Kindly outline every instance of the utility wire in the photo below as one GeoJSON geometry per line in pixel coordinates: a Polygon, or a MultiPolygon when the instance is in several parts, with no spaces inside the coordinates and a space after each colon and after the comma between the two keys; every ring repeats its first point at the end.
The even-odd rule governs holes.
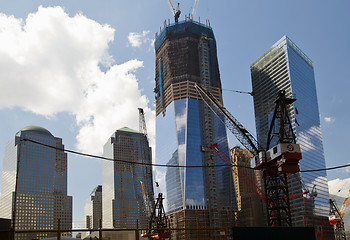
{"type": "MultiPolygon", "coordinates": [[[[133,162],[124,160],[114,159],[96,155],[84,153],[67,149],[57,147],[48,145],[34,140],[24,138],[19,141],[26,141],[41,145],[49,148],[65,152],[73,153],[74,154],[92,158],[96,158],[109,161],[118,162],[141,165],[160,167],[164,167],[185,168],[204,168],[217,167],[232,166],[249,169],[253,170],[257,170],[259,169],[252,168],[250,167],[233,164],[225,165],[227,164],[219,165],[202,165],[198,166],[198,165],[193,166],[177,165],[159,164],[151,163],[147,163],[133,162]]],[[[350,167],[350,164],[345,164],[347,165],[343,165],[327,168],[319,169],[315,169],[299,171],[303,173],[308,172],[327,171],[332,170],[343,168],[350,167]]]]}
{"type": "MultiPolygon", "coordinates": [[[[65,152],[67,152],[87,157],[96,158],[104,160],[116,162],[120,162],[132,164],[144,165],[151,166],[162,167],[191,168],[195,168],[214,167],[235,166],[239,167],[243,167],[245,166],[231,165],[225,165],[227,164],[219,165],[209,165],[201,166],[203,165],[197,166],[193,166],[177,165],[157,164],[151,163],[133,162],[124,160],[114,159],[96,155],[89,154],[71,150],[61,148],[53,146],[38,142],[34,140],[23,138],[25,139],[21,139],[21,141],[26,141],[41,145],[49,148],[65,152]]],[[[247,167],[246,168],[252,169],[254,168],[247,167]]]]}
{"type": "Polygon", "coordinates": [[[223,89],[221,90],[228,91],[239,93],[248,94],[252,96],[254,95],[254,92],[239,91],[237,90],[225,89],[223,89]]]}

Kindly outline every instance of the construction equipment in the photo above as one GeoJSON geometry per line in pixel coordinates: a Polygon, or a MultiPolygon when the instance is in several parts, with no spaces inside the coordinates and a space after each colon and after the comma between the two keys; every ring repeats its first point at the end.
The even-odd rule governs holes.
{"type": "Polygon", "coordinates": [[[146,123],[144,114],[144,110],[142,108],[138,108],[139,112],[139,132],[144,134],[148,140],[147,132],[146,123]]]}
{"type": "Polygon", "coordinates": [[[337,206],[334,200],[330,199],[330,209],[329,220],[330,224],[334,226],[335,236],[336,240],[341,239],[345,239],[345,230],[343,218],[345,214],[347,209],[350,204],[349,198],[350,190],[349,191],[345,199],[344,200],[340,210],[338,210],[337,206]]]}
{"type": "Polygon", "coordinates": [[[265,187],[265,193],[267,197],[266,203],[268,222],[268,226],[292,226],[291,215],[291,211],[289,199],[289,194],[287,178],[287,174],[295,173],[299,171],[299,161],[302,157],[300,147],[296,142],[295,137],[289,116],[287,106],[295,101],[295,99],[285,97],[285,91],[281,90],[275,102],[276,105],[269,130],[266,149],[269,149],[265,153],[259,153],[259,160],[256,165],[256,169],[262,169],[265,187]],[[276,145],[270,149],[271,145],[272,143],[276,145]]]}
{"type": "Polygon", "coordinates": [[[344,226],[343,217],[336,204],[332,199],[329,199],[330,206],[329,219],[330,224],[334,226],[335,240],[346,240],[345,228],[344,226]]]}
{"type": "Polygon", "coordinates": [[[350,189],[349,191],[346,198],[344,200],[342,206],[340,210],[340,214],[341,218],[343,218],[346,212],[346,211],[348,208],[350,204],[349,197],[350,193],[350,189]]]}
{"type": "Polygon", "coordinates": [[[191,16],[192,21],[194,17],[196,12],[199,0],[195,0],[194,7],[193,5],[191,16]]]}
{"type": "Polygon", "coordinates": [[[257,141],[249,131],[234,117],[232,115],[229,111],[216,100],[214,96],[198,84],[195,84],[195,88],[203,100],[208,106],[217,116],[223,123],[233,134],[242,145],[256,156],[263,150],[259,145],[257,141]]]}
{"type": "Polygon", "coordinates": [[[174,8],[172,3],[171,0],[168,0],[168,3],[170,7],[175,19],[175,23],[178,23],[179,15],[180,17],[181,12],[179,8],[179,4],[180,5],[178,2],[176,10],[175,8],[174,8]]]}
{"type": "Polygon", "coordinates": [[[144,202],[145,208],[144,210],[148,216],[149,218],[151,215],[151,213],[153,209],[152,208],[151,202],[150,202],[149,198],[146,193],[143,182],[141,181],[140,181],[142,192],[142,194],[144,202]]]}
{"type": "Polygon", "coordinates": [[[294,133],[292,128],[287,109],[287,105],[293,103],[296,99],[286,98],[285,91],[280,91],[278,97],[275,102],[276,106],[269,130],[268,143],[265,151],[261,147],[253,136],[245,129],[243,125],[239,123],[237,119],[232,116],[227,109],[222,106],[209,92],[199,85],[195,83],[195,88],[203,100],[218,117],[235,136],[242,145],[256,156],[256,169],[263,170],[263,177],[265,185],[265,197],[267,213],[268,226],[292,226],[291,217],[291,210],[289,200],[290,199],[288,189],[287,174],[295,173],[299,171],[299,161],[301,158],[300,146],[296,142],[294,133]],[[270,143],[278,144],[270,149],[270,143]]]}
{"type": "Polygon", "coordinates": [[[142,237],[146,237],[149,239],[168,239],[170,235],[170,234],[166,229],[167,225],[167,220],[164,209],[163,204],[164,197],[163,197],[162,193],[159,193],[157,199],[156,198],[156,203],[154,207],[150,218],[149,227],[149,231],[146,233],[142,234],[142,237]]]}

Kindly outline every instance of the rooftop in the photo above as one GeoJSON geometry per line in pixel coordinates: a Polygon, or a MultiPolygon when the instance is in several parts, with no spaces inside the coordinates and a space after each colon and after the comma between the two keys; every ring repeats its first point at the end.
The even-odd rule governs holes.
{"type": "Polygon", "coordinates": [[[34,132],[45,135],[54,137],[53,136],[48,130],[42,127],[38,126],[28,126],[26,127],[21,129],[20,132],[25,132],[27,131],[34,132]]]}
{"type": "Polygon", "coordinates": [[[124,127],[119,129],[116,131],[121,131],[133,133],[138,133],[138,134],[141,132],[128,128],[129,127],[124,127]]]}

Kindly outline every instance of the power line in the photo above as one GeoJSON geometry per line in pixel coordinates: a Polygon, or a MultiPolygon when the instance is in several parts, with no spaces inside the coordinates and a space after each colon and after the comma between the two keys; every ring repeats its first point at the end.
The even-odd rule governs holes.
{"type": "MultiPolygon", "coordinates": [[[[84,153],[72,150],[57,147],[48,145],[34,140],[24,138],[19,141],[26,141],[41,145],[49,148],[61,151],[92,158],[96,158],[109,161],[126,163],[133,164],[150,166],[161,167],[185,168],[206,168],[217,167],[232,166],[249,169],[254,170],[259,170],[254,168],[253,168],[245,166],[242,166],[234,164],[226,165],[227,164],[217,165],[197,165],[193,166],[177,165],[159,164],[151,163],[147,163],[133,162],[124,160],[114,159],[96,155],[84,153]]],[[[299,171],[303,173],[307,172],[328,171],[343,168],[350,167],[350,164],[345,164],[347,165],[343,165],[332,167],[320,169],[315,169],[299,171]]]]}

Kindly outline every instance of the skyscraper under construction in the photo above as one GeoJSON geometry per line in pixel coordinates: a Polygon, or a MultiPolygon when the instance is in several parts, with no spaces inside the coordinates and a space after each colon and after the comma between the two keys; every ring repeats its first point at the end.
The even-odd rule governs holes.
{"type": "MultiPolygon", "coordinates": [[[[223,164],[220,159],[212,152],[208,150],[205,146],[216,143],[229,156],[228,142],[225,127],[216,116],[201,99],[193,84],[198,83],[210,92],[222,103],[222,91],[217,56],[216,43],[212,28],[207,24],[202,24],[189,19],[175,24],[169,24],[156,36],[155,45],[156,56],[155,83],[156,113],[156,163],[179,165],[178,169],[169,168],[161,174],[162,169],[158,169],[159,176],[165,175],[166,189],[167,210],[172,227],[194,227],[198,224],[202,227],[220,227],[232,225],[234,212],[237,208],[232,169],[226,167],[209,167],[213,165],[223,164]],[[207,166],[193,168],[190,166],[207,166]]],[[[196,232],[193,236],[178,232],[176,239],[194,239],[198,236],[196,232]]]]}

